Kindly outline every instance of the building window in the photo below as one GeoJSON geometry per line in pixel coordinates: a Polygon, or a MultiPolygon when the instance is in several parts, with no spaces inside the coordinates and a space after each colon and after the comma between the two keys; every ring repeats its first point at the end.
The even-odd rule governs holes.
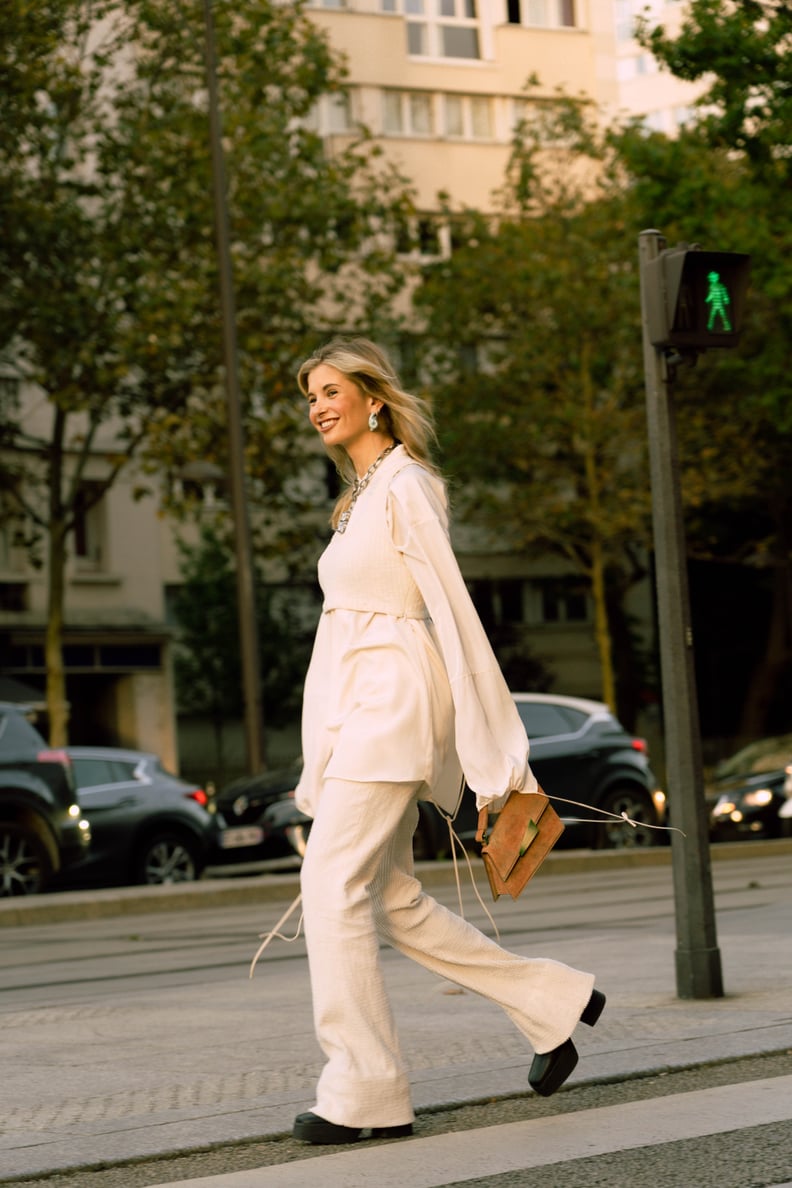
{"type": "Polygon", "coordinates": [[[463,138],[465,131],[463,107],[463,100],[462,96],[446,95],[444,103],[444,110],[445,136],[463,138]]]}
{"type": "Polygon", "coordinates": [[[492,104],[488,96],[479,96],[445,95],[443,104],[444,120],[444,135],[450,138],[477,140],[493,140],[492,104]]]}
{"type": "Polygon", "coordinates": [[[511,24],[520,24],[531,27],[566,28],[576,27],[575,0],[506,0],[507,21],[511,24]]]}
{"type": "Polygon", "coordinates": [[[476,59],[480,58],[479,31],[479,19],[477,13],[476,0],[381,0],[381,10],[390,12],[399,11],[405,15],[407,26],[407,48],[410,55],[443,58],[476,59]]]}
{"type": "Polygon", "coordinates": [[[75,556],[81,568],[101,568],[103,563],[104,543],[104,520],[103,489],[99,483],[86,482],[79,490],[75,507],[73,532],[75,556]]]}
{"type": "Polygon", "coordinates": [[[664,6],[663,0],[618,0],[614,0],[615,33],[617,41],[623,43],[635,41],[639,20],[647,17],[653,25],[661,21],[663,15],[662,11],[664,6]]]}
{"type": "Polygon", "coordinates": [[[7,423],[20,412],[20,380],[18,376],[6,373],[0,375],[0,418],[7,423]]]}
{"type": "Polygon", "coordinates": [[[484,626],[489,631],[502,627],[523,623],[525,619],[524,603],[523,599],[524,583],[522,579],[477,579],[470,583],[471,596],[484,626]]]}
{"type": "Polygon", "coordinates": [[[622,42],[632,41],[635,35],[637,10],[640,6],[636,4],[634,0],[615,0],[615,29],[617,41],[622,42]]]}
{"type": "Polygon", "coordinates": [[[436,216],[428,214],[404,218],[399,221],[396,227],[395,240],[396,252],[401,255],[417,256],[427,260],[437,258],[445,254],[441,241],[441,228],[436,216]]]}
{"type": "Polygon", "coordinates": [[[353,128],[351,99],[348,93],[322,96],[307,115],[301,122],[303,127],[322,136],[347,133],[353,128]]]}
{"type": "Polygon", "coordinates": [[[343,94],[326,96],[325,109],[326,131],[331,134],[348,132],[352,126],[350,99],[349,94],[343,94]]]}
{"type": "Polygon", "coordinates": [[[520,97],[512,100],[512,116],[511,127],[512,133],[516,132],[519,127],[528,121],[533,106],[527,99],[520,97]]]}
{"type": "Polygon", "coordinates": [[[15,572],[26,567],[27,551],[34,543],[35,539],[29,531],[26,536],[26,523],[13,504],[10,494],[5,496],[0,493],[0,570],[15,572]]]}
{"type": "Polygon", "coordinates": [[[541,595],[541,621],[547,623],[558,623],[587,622],[589,618],[588,609],[588,598],[586,586],[576,578],[556,578],[543,580],[539,584],[541,595]]]}
{"type": "Polygon", "coordinates": [[[667,112],[663,111],[654,111],[644,115],[641,121],[642,127],[648,132],[665,133],[670,120],[667,112]]]}
{"type": "Polygon", "coordinates": [[[425,137],[432,136],[434,132],[434,125],[432,97],[429,93],[405,91],[385,90],[383,94],[383,132],[388,135],[408,135],[425,137]]]}
{"type": "Polygon", "coordinates": [[[492,110],[489,98],[482,96],[473,96],[470,101],[472,139],[492,139],[493,135],[492,116],[492,110]]]}
{"type": "Polygon", "coordinates": [[[0,611],[11,612],[23,612],[28,609],[27,584],[15,582],[0,582],[0,611]]]}

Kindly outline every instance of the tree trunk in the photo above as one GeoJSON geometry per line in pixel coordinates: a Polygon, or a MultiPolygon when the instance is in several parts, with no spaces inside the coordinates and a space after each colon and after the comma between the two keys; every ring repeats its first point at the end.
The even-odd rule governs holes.
{"type": "Polygon", "coordinates": [[[602,680],[602,697],[615,714],[617,712],[615,680],[612,651],[612,643],[608,619],[605,589],[605,578],[602,546],[600,539],[596,536],[592,544],[591,585],[594,604],[595,624],[595,635],[600,661],[602,680]]]}
{"type": "Polygon", "coordinates": [[[590,511],[591,535],[591,567],[590,576],[592,596],[594,604],[595,636],[600,662],[603,701],[616,713],[616,694],[611,641],[605,592],[605,563],[601,534],[600,483],[594,442],[595,438],[592,381],[590,365],[590,344],[586,338],[582,345],[580,374],[584,413],[584,461],[590,511]]]}
{"type": "Polygon", "coordinates": [[[66,558],[65,533],[62,520],[58,525],[50,524],[48,591],[48,614],[45,649],[46,679],[46,697],[50,729],[49,741],[54,748],[68,745],[68,729],[69,709],[66,694],[66,686],[62,644],[64,609],[64,575],[66,558]]]}
{"type": "Polygon", "coordinates": [[[45,648],[46,682],[46,696],[49,724],[49,741],[54,748],[68,745],[68,729],[69,709],[67,699],[62,640],[63,632],[67,525],[63,500],[63,445],[67,415],[56,405],[54,414],[50,466],[49,507],[48,591],[48,613],[45,648]]]}

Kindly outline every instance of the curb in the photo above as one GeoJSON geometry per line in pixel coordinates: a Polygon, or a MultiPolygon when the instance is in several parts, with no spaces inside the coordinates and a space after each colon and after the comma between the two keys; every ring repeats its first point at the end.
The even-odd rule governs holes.
{"type": "MultiPolygon", "coordinates": [[[[50,924],[66,921],[97,919],[143,914],[235,906],[293,898],[300,891],[297,871],[276,875],[204,878],[195,883],[165,886],[107,888],[83,891],[62,892],[0,900],[0,928],[50,924]]],[[[671,846],[599,851],[580,850],[560,851],[549,854],[536,877],[653,866],[670,866],[672,861],[671,846]]],[[[723,842],[709,847],[712,863],[755,857],[792,855],[792,838],[753,841],[723,842]]],[[[417,863],[416,869],[425,888],[452,885],[455,879],[453,862],[445,861],[417,863]]],[[[471,864],[476,872],[485,872],[480,859],[471,856],[471,864]]]]}

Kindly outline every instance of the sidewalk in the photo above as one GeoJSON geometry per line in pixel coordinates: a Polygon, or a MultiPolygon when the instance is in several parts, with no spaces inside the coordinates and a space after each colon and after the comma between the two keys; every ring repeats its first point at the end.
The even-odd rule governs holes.
{"type": "MultiPolygon", "coordinates": [[[[0,1140],[0,1178],[180,1151],[289,1132],[294,1114],[309,1107],[321,1060],[312,1032],[309,989],[296,945],[270,949],[251,983],[238,963],[251,957],[256,933],[271,920],[274,902],[288,902],[294,881],[282,878],[208,881],[188,888],[147,888],[0,902],[2,961],[0,1013],[5,1069],[10,1069],[0,1140]],[[218,946],[217,973],[190,973],[196,943],[183,932],[187,919],[197,919],[205,951],[218,946]],[[70,961],[104,952],[111,991],[100,992],[102,976],[86,967],[83,980],[72,975],[70,961]],[[139,989],[140,975],[161,966],[167,952],[175,970],[171,984],[139,989]],[[36,980],[35,967],[54,962],[65,990],[55,992],[36,980]]],[[[686,1002],[677,998],[673,969],[674,923],[668,908],[670,871],[668,850],[626,854],[553,854],[532,887],[531,911],[541,918],[517,949],[551,952],[556,959],[597,971],[597,982],[608,994],[608,1008],[595,1029],[579,1028],[574,1037],[582,1059],[569,1083],[617,1080],[748,1055],[792,1049],[792,949],[788,936],[792,909],[792,842],[717,847],[712,862],[726,997],[686,1002]]],[[[384,968],[410,1071],[416,1110],[525,1092],[531,1054],[506,1018],[489,1004],[436,979],[389,949],[383,951],[384,968]]],[[[447,1182],[431,1178],[432,1159],[448,1156],[438,1137],[354,1151],[334,1158],[341,1179],[299,1180],[318,1160],[277,1169],[188,1182],[217,1188],[314,1183],[387,1185],[388,1159],[397,1170],[413,1143],[432,1143],[420,1157],[425,1178],[400,1177],[410,1188],[447,1182]],[[375,1157],[378,1175],[366,1180],[364,1164],[375,1157]]],[[[792,1118],[792,1082],[753,1091],[757,1119],[792,1118]]],[[[453,873],[434,863],[421,871],[437,896],[453,904],[453,873]]],[[[715,1111],[730,1120],[739,1106],[725,1093],[715,1111]]],[[[502,920],[519,922],[525,906],[505,905],[502,920]]],[[[691,1129],[681,1112],[660,1125],[691,1129]]],[[[552,1118],[514,1125],[547,1127],[552,1118]]],[[[542,1152],[558,1150],[543,1137],[542,1152]]]]}

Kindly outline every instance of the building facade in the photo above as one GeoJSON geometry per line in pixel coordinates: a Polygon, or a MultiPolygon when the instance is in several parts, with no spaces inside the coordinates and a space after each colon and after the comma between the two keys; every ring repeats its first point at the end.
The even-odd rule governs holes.
{"type": "Polygon", "coordinates": [[[448,195],[453,204],[487,212],[492,207],[493,193],[502,182],[514,130],[521,119],[530,119],[531,107],[561,92],[594,100],[606,119],[629,115],[671,135],[686,118],[699,88],[659,72],[655,59],[639,46],[633,35],[638,14],[649,13],[652,24],[663,23],[672,33],[679,25],[684,7],[681,3],[643,3],[638,0],[314,0],[309,12],[348,62],[349,95],[324,101],[317,115],[318,127],[330,142],[350,135],[363,124],[414,183],[419,210],[436,211],[439,193],[448,195]]]}

